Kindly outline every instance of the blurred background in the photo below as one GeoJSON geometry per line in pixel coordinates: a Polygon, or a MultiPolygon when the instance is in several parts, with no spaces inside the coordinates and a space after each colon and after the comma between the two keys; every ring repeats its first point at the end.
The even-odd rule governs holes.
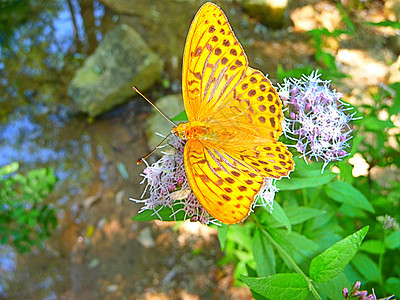
{"type": "MultiPolygon", "coordinates": [[[[191,22],[196,12],[205,1],[191,0],[101,0],[1,0],[0,7],[0,164],[2,214],[0,218],[0,297],[6,299],[246,299],[252,297],[248,288],[233,285],[234,266],[223,259],[215,230],[195,223],[134,222],[130,219],[142,206],[129,201],[129,196],[138,199],[143,191],[140,174],[145,166],[136,166],[137,159],[146,154],[159,139],[154,132],[167,133],[170,129],[141,97],[131,90],[134,84],[172,118],[183,109],[181,95],[181,72],[184,43],[191,22]]],[[[235,1],[214,1],[224,10],[236,35],[246,51],[250,66],[266,73],[275,85],[288,76],[299,77],[317,68],[344,96],[344,100],[356,106],[369,120],[365,128],[371,130],[354,142],[365,144],[350,160],[353,176],[363,176],[384,186],[391,180],[399,181],[398,160],[398,146],[400,101],[395,92],[400,80],[400,39],[399,32],[400,2],[393,0],[292,1],[252,0],[235,1]],[[371,132],[380,132],[382,136],[371,136],[371,132]],[[378,154],[373,151],[378,147],[383,151],[378,154]]]]}

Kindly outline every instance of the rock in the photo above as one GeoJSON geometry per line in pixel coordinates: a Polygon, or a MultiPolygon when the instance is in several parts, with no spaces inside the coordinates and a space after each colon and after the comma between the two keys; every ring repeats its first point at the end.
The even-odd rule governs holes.
{"type": "Polygon", "coordinates": [[[141,245],[145,248],[153,248],[156,244],[156,243],[152,237],[151,235],[151,231],[149,227],[144,227],[139,233],[138,240],[141,245]]]}
{"type": "Polygon", "coordinates": [[[242,6],[247,11],[250,16],[259,19],[260,22],[265,25],[272,28],[279,28],[283,26],[284,22],[285,11],[288,4],[288,0],[244,0],[242,6]]]}
{"type": "Polygon", "coordinates": [[[290,16],[291,19],[294,25],[294,31],[299,32],[303,32],[318,28],[325,28],[332,32],[334,30],[342,27],[342,19],[339,11],[335,4],[327,1],[321,1],[313,5],[309,5],[301,7],[294,9],[290,16]]]}
{"type": "Polygon", "coordinates": [[[83,66],[76,72],[68,88],[68,94],[74,101],[79,110],[88,114],[93,117],[98,115],[125,101],[134,94],[132,87],[134,85],[139,89],[143,91],[151,87],[160,76],[160,74],[163,69],[163,62],[159,56],[152,51],[137,32],[132,28],[127,25],[121,25],[106,34],[94,53],[86,59],[83,66]]]}
{"type": "MultiPolygon", "coordinates": [[[[361,88],[365,89],[365,87],[378,85],[379,83],[384,82],[388,74],[389,69],[386,63],[379,61],[366,51],[357,49],[340,49],[336,57],[338,63],[340,63],[340,71],[351,76],[352,79],[351,82],[361,88]]],[[[352,83],[348,82],[349,86],[352,83]]]]}
{"type": "Polygon", "coordinates": [[[384,3],[384,12],[385,18],[394,21],[399,21],[400,19],[400,1],[396,0],[386,0],[384,3]]]}
{"type": "Polygon", "coordinates": [[[400,82],[400,57],[399,55],[397,61],[392,64],[389,68],[389,74],[388,83],[391,84],[396,82],[400,82]]]}
{"type": "MultiPolygon", "coordinates": [[[[152,149],[158,145],[162,139],[162,137],[158,136],[156,132],[165,136],[169,134],[173,128],[173,124],[166,120],[160,113],[153,109],[152,115],[148,118],[148,129],[147,134],[148,138],[149,148],[152,149]]],[[[170,118],[174,117],[184,110],[182,95],[169,95],[161,98],[156,101],[157,107],[170,118]]]]}

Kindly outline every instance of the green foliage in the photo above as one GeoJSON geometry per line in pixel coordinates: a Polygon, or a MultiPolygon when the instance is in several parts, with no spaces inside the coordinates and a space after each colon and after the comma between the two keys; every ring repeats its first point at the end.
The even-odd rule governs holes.
{"type": "MultiPolygon", "coordinates": [[[[357,153],[363,157],[369,166],[369,170],[376,168],[380,175],[373,178],[370,171],[367,176],[353,177],[353,167],[347,160],[331,165],[321,174],[322,163],[311,162],[308,166],[303,160],[295,159],[296,167],[289,177],[275,183],[281,192],[276,194],[272,215],[266,208],[257,208],[244,223],[218,227],[218,234],[221,248],[225,256],[219,263],[235,262],[235,282],[249,285],[255,299],[341,299],[343,287],[350,289],[356,281],[361,280],[363,289],[381,296],[400,293],[400,232],[398,223],[400,219],[400,184],[395,176],[400,166],[400,135],[394,123],[400,112],[400,81],[386,86],[382,85],[371,93],[373,103],[360,106],[354,128],[353,148],[350,157],[357,153]]],[[[353,9],[363,9],[359,4],[363,1],[350,1],[346,9],[337,4],[344,24],[344,29],[329,30],[323,27],[309,31],[310,41],[315,50],[315,62],[325,79],[348,77],[339,71],[334,54],[327,46],[328,39],[335,39],[341,42],[343,37],[352,38],[357,32],[359,26],[389,26],[396,29],[400,28],[398,22],[387,21],[376,23],[355,24],[351,17],[353,9]]],[[[278,66],[278,76],[281,82],[286,77],[300,78],[304,74],[308,74],[316,67],[305,65],[292,70],[284,70],[282,66],[278,66]]],[[[185,121],[186,115],[182,113],[173,120],[185,121]]]]}
{"type": "Polygon", "coordinates": [[[164,207],[156,208],[155,211],[151,210],[144,210],[140,212],[132,218],[132,220],[137,221],[147,221],[156,220],[171,221],[175,221],[184,220],[185,218],[185,213],[183,210],[183,206],[182,204],[178,204],[176,205],[175,205],[171,208],[166,206],[164,207]]]}
{"type": "Polygon", "coordinates": [[[338,242],[334,245],[316,257],[311,261],[310,268],[310,278],[317,282],[325,282],[329,281],[333,279],[341,273],[354,256],[358,250],[361,243],[368,231],[368,226],[362,229],[338,242]]]}
{"type": "Polygon", "coordinates": [[[26,176],[16,172],[18,171],[18,163],[14,163],[0,168],[0,203],[1,207],[0,218],[0,240],[2,244],[10,244],[15,246],[18,251],[23,252],[30,251],[33,246],[40,245],[42,241],[48,238],[57,225],[56,210],[47,204],[43,203],[43,201],[53,189],[56,182],[56,178],[51,169],[39,169],[28,172],[26,176]]]}
{"type": "Polygon", "coordinates": [[[278,300],[280,299],[284,300],[288,299],[299,300],[303,299],[307,296],[308,292],[308,288],[307,281],[301,275],[294,273],[287,273],[283,274],[277,274],[262,278],[256,278],[241,276],[241,279],[255,292],[265,297],[278,300]]]}
{"type": "Polygon", "coordinates": [[[400,22],[393,21],[387,20],[380,22],[365,22],[364,24],[372,26],[385,27],[390,27],[394,29],[400,29],[400,22]]]}

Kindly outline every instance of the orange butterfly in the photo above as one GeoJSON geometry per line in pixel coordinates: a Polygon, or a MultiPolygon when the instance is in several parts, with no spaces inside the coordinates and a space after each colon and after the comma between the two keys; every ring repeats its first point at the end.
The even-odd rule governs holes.
{"type": "Polygon", "coordinates": [[[250,68],[244,51],[234,34],[223,11],[213,3],[206,3],[200,8],[193,21],[189,31],[184,51],[183,70],[183,95],[185,108],[189,122],[180,124],[172,129],[182,140],[187,140],[184,150],[184,164],[190,186],[194,194],[210,215],[224,223],[229,224],[240,222],[248,216],[253,202],[262,187],[265,177],[280,178],[288,175],[293,169],[294,163],[291,154],[283,143],[276,141],[282,132],[282,104],[276,91],[268,80],[260,71],[250,68]]]}

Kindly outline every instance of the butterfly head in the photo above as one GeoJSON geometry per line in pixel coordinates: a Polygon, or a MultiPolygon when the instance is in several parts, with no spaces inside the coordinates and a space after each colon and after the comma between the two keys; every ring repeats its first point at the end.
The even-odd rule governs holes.
{"type": "Polygon", "coordinates": [[[188,123],[181,123],[177,126],[173,128],[172,133],[179,137],[182,140],[187,140],[186,131],[186,124],[188,123]]]}

